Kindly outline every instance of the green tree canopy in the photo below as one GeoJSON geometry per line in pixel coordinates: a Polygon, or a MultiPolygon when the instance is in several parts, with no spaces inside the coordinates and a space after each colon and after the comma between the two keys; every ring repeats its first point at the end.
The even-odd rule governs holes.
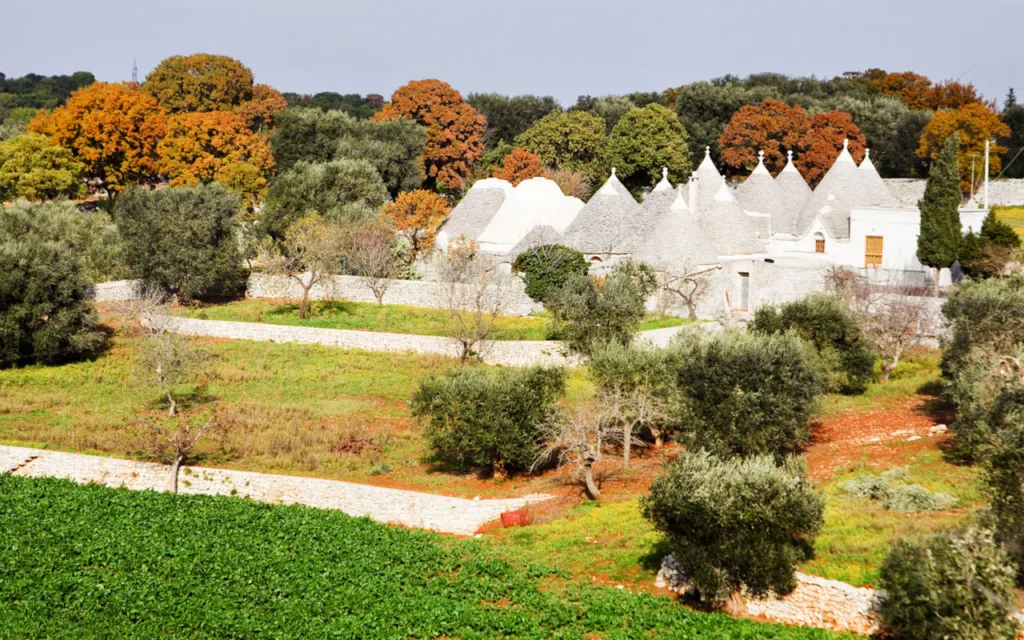
{"type": "Polygon", "coordinates": [[[50,200],[60,197],[80,198],[88,192],[84,179],[85,166],[75,158],[70,150],[52,144],[47,136],[30,133],[0,143],[0,201],[22,198],[35,201],[50,200]]]}
{"type": "Polygon", "coordinates": [[[239,197],[217,183],[192,187],[176,187],[153,191],[133,186],[118,198],[115,207],[115,218],[122,237],[122,248],[125,262],[132,276],[150,285],[159,287],[187,301],[218,293],[235,292],[240,285],[244,287],[245,274],[241,271],[242,259],[238,238],[238,215],[240,208],[239,197]]]}
{"type": "Polygon", "coordinates": [[[368,161],[345,158],[341,158],[328,162],[313,163],[302,160],[277,177],[271,187],[260,215],[260,228],[266,233],[277,239],[283,238],[285,230],[294,222],[311,213],[316,213],[329,221],[340,222],[368,219],[378,216],[381,208],[387,199],[387,190],[377,171],[368,161]]]}
{"type": "Polygon", "coordinates": [[[90,301],[90,284],[76,251],[65,243],[53,241],[23,225],[8,225],[11,221],[10,213],[4,211],[0,228],[0,367],[33,363],[56,363],[87,356],[102,348],[108,338],[97,326],[97,315],[90,301]],[[12,234],[10,226],[18,227],[12,234]]]}
{"type": "Polygon", "coordinates": [[[589,266],[582,253],[569,247],[555,244],[548,244],[530,248],[517,256],[512,268],[522,273],[526,292],[533,300],[543,303],[554,290],[562,286],[570,277],[588,274],[589,266]]]}
{"type": "Polygon", "coordinates": [[[632,193],[637,194],[654,185],[661,177],[663,168],[668,168],[670,180],[676,183],[683,183],[692,171],[687,132],[672,111],[659,104],[650,104],[645,107],[629,111],[618,121],[606,142],[603,164],[607,167],[615,167],[619,178],[632,193]]]}
{"type": "Polygon", "coordinates": [[[122,279],[126,274],[121,255],[119,232],[108,214],[102,211],[83,213],[72,203],[65,201],[39,203],[19,202],[0,211],[0,234],[9,237],[20,237],[26,234],[44,241],[58,243],[71,249],[80,259],[85,277],[92,282],[103,282],[122,279]]]}
{"type": "Polygon", "coordinates": [[[419,188],[423,180],[422,155],[425,147],[426,129],[410,120],[402,118],[381,122],[356,119],[341,111],[322,112],[316,109],[289,109],[275,116],[277,127],[271,137],[271,148],[280,172],[287,171],[301,161],[320,163],[343,158],[368,161],[378,171],[393,199],[401,192],[419,188]]]}
{"type": "Polygon", "coordinates": [[[795,570],[799,564],[813,557],[813,542],[823,523],[824,500],[815,491],[801,460],[788,458],[779,467],[770,455],[722,460],[703,452],[685,452],[668,465],[664,474],[652,482],[650,495],[641,499],[642,514],[667,538],[668,546],[683,572],[704,598],[720,602],[743,588],[756,597],[770,591],[786,595],[796,587],[795,570]]]}
{"type": "Polygon", "coordinates": [[[590,175],[597,171],[596,165],[599,160],[605,139],[605,122],[600,118],[583,111],[551,112],[537,122],[529,129],[516,138],[514,145],[538,155],[546,166],[557,169],[570,169],[590,175]]]}
{"type": "Polygon", "coordinates": [[[521,134],[530,128],[534,123],[550,113],[560,111],[560,106],[552,96],[519,95],[510,97],[495,93],[484,94],[476,93],[468,96],[467,100],[471,106],[486,117],[487,123],[483,138],[485,149],[492,150],[501,142],[511,143],[521,134]]]}

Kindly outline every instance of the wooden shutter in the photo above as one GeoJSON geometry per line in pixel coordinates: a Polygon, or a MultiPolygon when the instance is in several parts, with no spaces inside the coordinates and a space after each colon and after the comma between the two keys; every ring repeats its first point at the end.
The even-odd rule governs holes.
{"type": "Polygon", "coordinates": [[[815,240],[815,253],[825,253],[825,238],[820,238],[815,240]]]}
{"type": "Polygon", "coordinates": [[[882,264],[883,246],[883,236],[866,236],[865,259],[865,268],[881,268],[882,264]]]}

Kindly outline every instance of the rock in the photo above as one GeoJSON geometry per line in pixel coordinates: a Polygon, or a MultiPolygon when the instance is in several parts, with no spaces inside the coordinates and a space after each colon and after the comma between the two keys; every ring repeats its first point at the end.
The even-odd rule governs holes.
{"type": "Polygon", "coordinates": [[[910,442],[916,441],[922,439],[922,437],[918,435],[914,435],[909,437],[905,441],[910,442]]]}
{"type": "Polygon", "coordinates": [[[948,431],[948,427],[944,424],[938,424],[929,428],[929,436],[934,436],[944,434],[948,431]]]}

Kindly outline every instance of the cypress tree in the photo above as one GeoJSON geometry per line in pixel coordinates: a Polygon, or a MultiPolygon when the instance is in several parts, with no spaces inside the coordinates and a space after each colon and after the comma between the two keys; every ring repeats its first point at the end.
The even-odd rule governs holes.
{"type": "Polygon", "coordinates": [[[923,197],[918,204],[920,211],[920,232],[918,240],[917,258],[924,265],[935,269],[934,292],[938,294],[940,269],[951,266],[958,258],[962,239],[959,207],[962,197],[959,184],[959,171],[957,157],[959,142],[958,133],[947,138],[940,155],[932,166],[923,197]]]}

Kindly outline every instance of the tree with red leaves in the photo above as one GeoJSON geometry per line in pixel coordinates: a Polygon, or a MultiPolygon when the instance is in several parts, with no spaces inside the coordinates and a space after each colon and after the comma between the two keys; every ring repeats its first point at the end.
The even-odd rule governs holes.
{"type": "Polygon", "coordinates": [[[878,87],[883,94],[900,98],[910,109],[919,110],[929,110],[932,96],[932,81],[925,76],[910,71],[889,73],[878,82],[878,87]]]}
{"type": "Polygon", "coordinates": [[[515,186],[525,180],[540,176],[547,177],[547,173],[538,155],[517,147],[512,150],[504,159],[503,165],[494,169],[492,176],[501,179],[506,180],[515,186]]]}
{"type": "Polygon", "coordinates": [[[415,190],[399,194],[394,202],[386,204],[383,209],[382,217],[392,223],[397,231],[409,241],[411,257],[415,258],[420,255],[429,253],[433,247],[439,227],[448,214],[448,204],[442,196],[427,190],[415,190]]]}
{"type": "Polygon", "coordinates": [[[844,145],[844,140],[849,140],[849,151],[856,162],[861,162],[865,156],[866,142],[865,137],[855,123],[849,113],[837,111],[815,114],[811,119],[809,129],[796,145],[796,166],[810,183],[816,184],[833,165],[844,145]]]}
{"type": "Polygon", "coordinates": [[[373,116],[375,120],[382,121],[405,117],[427,127],[426,147],[424,153],[425,185],[432,188],[440,187],[451,190],[461,190],[464,185],[464,180],[471,172],[474,162],[480,158],[483,152],[482,138],[487,120],[464,100],[461,94],[446,83],[435,79],[412,81],[400,88],[392,96],[392,101],[373,116]]]}
{"type": "Polygon", "coordinates": [[[766,99],[759,105],[746,105],[739,109],[732,117],[718,141],[724,163],[738,173],[751,171],[757,164],[759,151],[763,150],[766,168],[774,174],[782,170],[787,162],[787,151],[795,149],[797,142],[807,133],[811,121],[805,109],[798,105],[791,107],[778,100],[766,99]]]}

